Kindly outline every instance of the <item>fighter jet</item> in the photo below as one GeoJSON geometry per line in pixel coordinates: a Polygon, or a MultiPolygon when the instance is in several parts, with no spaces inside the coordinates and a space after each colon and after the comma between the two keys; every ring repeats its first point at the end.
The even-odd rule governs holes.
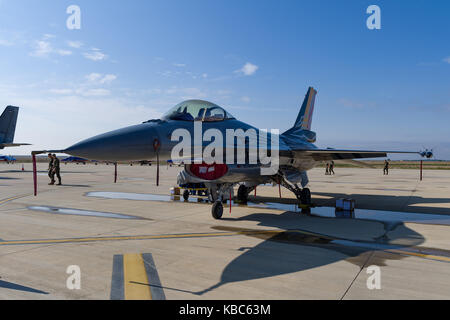
{"type": "Polygon", "coordinates": [[[103,134],[80,142],[60,152],[83,158],[115,162],[120,161],[150,160],[182,162],[185,167],[178,177],[178,184],[202,184],[207,187],[209,200],[213,203],[212,216],[216,219],[222,218],[223,208],[222,203],[232,191],[234,186],[239,184],[238,199],[245,202],[249,193],[258,185],[268,183],[277,183],[294,193],[301,204],[311,204],[311,193],[308,187],[307,171],[324,161],[386,157],[388,153],[414,153],[428,157],[432,157],[432,152],[386,151],[322,149],[315,146],[316,133],[310,130],[317,91],[311,86],[307,92],[299,113],[292,128],[281,134],[275,131],[261,130],[236,119],[222,107],[210,102],[199,100],[190,100],[182,102],[171,109],[160,119],[150,120],[143,123],[103,134]]]}
{"type": "Polygon", "coordinates": [[[11,106],[7,106],[4,111],[0,117],[0,149],[4,149],[6,147],[16,147],[26,145],[30,145],[25,143],[13,143],[15,132],[16,125],[19,109],[18,107],[11,106]]]}

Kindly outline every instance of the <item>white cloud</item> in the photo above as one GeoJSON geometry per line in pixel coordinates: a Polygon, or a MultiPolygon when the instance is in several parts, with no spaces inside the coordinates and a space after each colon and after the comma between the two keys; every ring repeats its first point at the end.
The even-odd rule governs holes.
{"type": "Polygon", "coordinates": [[[50,34],[44,34],[43,37],[44,40],[48,40],[49,39],[54,38],[57,36],[50,34]]]}
{"type": "Polygon", "coordinates": [[[172,64],[176,67],[186,67],[186,64],[176,63],[172,64]]]}
{"type": "Polygon", "coordinates": [[[108,74],[104,75],[97,73],[92,73],[88,75],[87,74],[86,79],[90,82],[92,82],[98,84],[109,84],[113,81],[117,79],[117,76],[113,74],[108,74]]]}
{"type": "Polygon", "coordinates": [[[158,74],[164,77],[173,77],[180,74],[180,72],[176,71],[178,72],[173,72],[169,70],[167,70],[163,72],[158,72],[158,74]]]}
{"type": "Polygon", "coordinates": [[[249,97],[245,96],[244,95],[241,99],[242,101],[247,103],[251,101],[251,99],[249,97]]]}
{"type": "Polygon", "coordinates": [[[13,46],[14,44],[13,42],[6,40],[0,39],[0,46],[4,46],[6,47],[13,46]]]}
{"type": "Polygon", "coordinates": [[[247,62],[241,69],[236,71],[238,73],[242,73],[246,76],[250,76],[254,74],[259,68],[260,67],[249,62],[247,62]]]}
{"type": "Polygon", "coordinates": [[[51,45],[50,39],[55,38],[55,36],[50,34],[44,34],[41,40],[35,41],[33,47],[34,50],[30,53],[30,55],[35,57],[46,58],[51,54],[56,54],[62,56],[67,56],[72,55],[72,51],[63,49],[57,49],[53,48],[52,43],[51,45]]]}
{"type": "Polygon", "coordinates": [[[102,75],[98,73],[92,73],[88,75],[87,74],[86,79],[91,82],[95,82],[99,80],[100,78],[101,80],[102,75]]]}
{"type": "Polygon", "coordinates": [[[67,41],[67,45],[70,47],[75,48],[77,49],[82,47],[83,45],[83,43],[79,41],[67,41]]]}
{"type": "Polygon", "coordinates": [[[53,94],[61,95],[65,95],[72,94],[73,92],[73,90],[71,89],[50,89],[49,92],[53,94]]]}
{"type": "Polygon", "coordinates": [[[449,56],[445,58],[444,57],[443,61],[449,64],[450,64],[450,56],[449,56]]]}
{"type": "Polygon", "coordinates": [[[42,40],[40,40],[35,42],[34,50],[31,54],[32,56],[39,57],[47,57],[53,50],[52,46],[51,46],[50,42],[42,40]]]}
{"type": "Polygon", "coordinates": [[[82,95],[88,97],[101,96],[101,97],[110,95],[111,93],[109,90],[100,88],[98,89],[91,89],[84,91],[81,92],[82,95]]]}
{"type": "Polygon", "coordinates": [[[57,53],[62,56],[65,56],[72,55],[72,51],[68,50],[64,50],[60,49],[62,50],[57,50],[57,53]]]}
{"type": "Polygon", "coordinates": [[[145,120],[159,118],[162,113],[152,108],[153,103],[132,103],[116,97],[104,96],[90,96],[86,95],[80,96],[71,95],[61,96],[26,97],[20,94],[14,102],[21,107],[20,122],[17,127],[15,140],[21,142],[27,142],[34,145],[21,147],[14,149],[15,154],[30,154],[31,150],[62,149],[91,136],[119,128],[140,123],[145,120]],[[82,124],[83,130],[79,131],[81,126],[76,124],[82,124]],[[67,114],[72,115],[67,118],[67,114]]]}
{"type": "Polygon", "coordinates": [[[94,61],[101,61],[106,59],[107,57],[108,56],[100,51],[100,49],[94,48],[93,48],[91,52],[87,52],[83,53],[83,56],[87,59],[94,61]]]}
{"type": "Polygon", "coordinates": [[[101,80],[101,83],[104,84],[108,84],[117,79],[117,76],[113,74],[109,74],[105,75],[101,80]]]}

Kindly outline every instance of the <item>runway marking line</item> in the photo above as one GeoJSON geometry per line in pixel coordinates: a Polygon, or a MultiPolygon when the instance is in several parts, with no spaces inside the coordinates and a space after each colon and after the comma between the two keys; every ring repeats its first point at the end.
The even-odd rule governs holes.
{"type": "MultiPolygon", "coordinates": [[[[319,236],[323,238],[333,239],[332,237],[299,230],[264,230],[258,231],[252,230],[244,231],[228,232],[202,233],[177,234],[155,235],[127,236],[94,237],[78,238],[53,239],[31,240],[22,240],[0,241],[0,246],[13,245],[53,244],[77,243],[90,242],[113,241],[138,240],[149,240],[166,239],[189,238],[220,237],[243,235],[266,235],[270,234],[275,235],[287,232],[293,232],[310,235],[319,236]]],[[[377,250],[406,255],[413,256],[445,262],[450,262],[450,257],[425,254],[388,248],[377,250]]],[[[362,248],[365,245],[361,244],[362,248]]]]}
{"type": "Polygon", "coordinates": [[[166,300],[165,296],[153,258],[151,253],[130,253],[132,254],[114,255],[113,260],[113,268],[111,286],[111,291],[110,300],[166,300]]]}
{"type": "Polygon", "coordinates": [[[151,300],[152,298],[148,278],[143,259],[142,254],[123,254],[124,274],[124,296],[125,300],[151,300]]]}
{"type": "Polygon", "coordinates": [[[387,250],[387,251],[399,254],[414,256],[423,258],[435,260],[442,261],[450,262],[450,257],[432,255],[419,253],[414,252],[391,249],[392,250],[387,250]]]}
{"type": "Polygon", "coordinates": [[[205,233],[201,233],[157,235],[126,236],[97,237],[76,238],[54,239],[30,240],[22,240],[0,241],[0,246],[7,245],[16,245],[39,244],[46,244],[69,243],[90,242],[124,240],[142,240],[163,239],[186,238],[216,237],[225,236],[245,235],[260,234],[278,234],[286,231],[282,230],[264,230],[260,231],[250,231],[228,232],[205,233]]]}
{"type": "Polygon", "coordinates": [[[2,205],[8,202],[19,199],[20,198],[26,197],[31,195],[29,194],[25,195],[23,195],[11,197],[6,199],[0,200],[0,205],[2,205]]]}

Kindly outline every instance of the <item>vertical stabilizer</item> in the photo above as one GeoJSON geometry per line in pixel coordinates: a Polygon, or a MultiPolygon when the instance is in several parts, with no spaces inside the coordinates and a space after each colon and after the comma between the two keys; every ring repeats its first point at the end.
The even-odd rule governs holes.
{"type": "Polygon", "coordinates": [[[300,128],[304,130],[311,130],[311,125],[313,113],[314,109],[315,99],[317,92],[314,88],[310,87],[309,87],[300,111],[297,118],[293,128],[300,128]]]}
{"type": "Polygon", "coordinates": [[[0,117],[0,143],[12,143],[14,139],[16,125],[18,114],[19,108],[12,106],[7,106],[6,108],[0,117]]]}

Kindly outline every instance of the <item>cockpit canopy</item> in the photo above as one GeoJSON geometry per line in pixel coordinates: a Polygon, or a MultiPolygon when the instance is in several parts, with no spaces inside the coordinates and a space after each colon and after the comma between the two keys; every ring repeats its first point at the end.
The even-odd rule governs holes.
{"type": "Polygon", "coordinates": [[[193,121],[199,121],[208,122],[221,121],[230,119],[234,119],[234,117],[222,108],[217,105],[207,101],[199,100],[188,100],[178,104],[167,112],[162,118],[162,120],[170,120],[193,121]]]}

